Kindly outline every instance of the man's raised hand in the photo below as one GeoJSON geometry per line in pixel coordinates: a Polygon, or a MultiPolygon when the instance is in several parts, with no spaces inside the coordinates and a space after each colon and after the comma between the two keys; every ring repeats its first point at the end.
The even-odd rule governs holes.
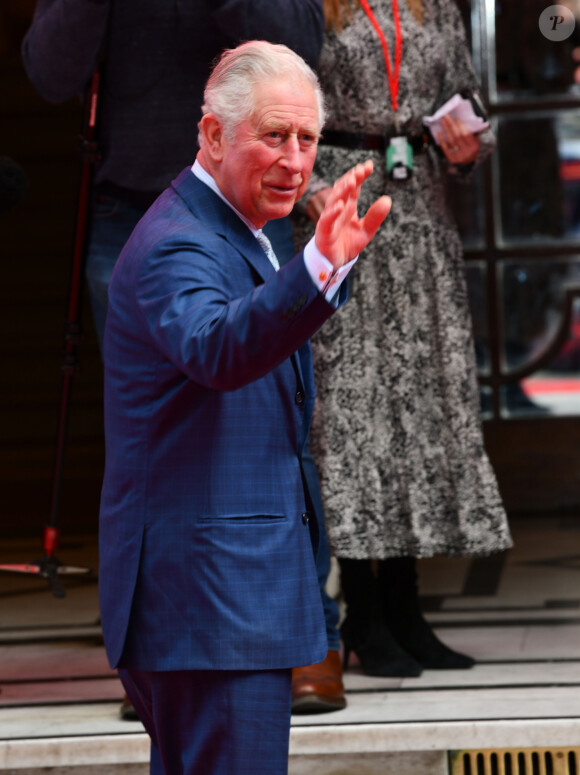
{"type": "Polygon", "coordinates": [[[348,262],[361,252],[368,244],[389,212],[392,204],[390,197],[382,196],[373,203],[363,217],[359,217],[357,208],[361,186],[373,171],[373,162],[369,160],[364,163],[356,165],[335,182],[327,198],[324,208],[316,225],[315,238],[316,244],[321,253],[337,268],[348,262]]]}

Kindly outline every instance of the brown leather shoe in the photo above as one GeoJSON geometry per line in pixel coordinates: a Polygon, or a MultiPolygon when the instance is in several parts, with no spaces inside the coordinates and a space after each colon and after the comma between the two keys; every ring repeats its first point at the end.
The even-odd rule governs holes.
{"type": "Polygon", "coordinates": [[[335,650],[329,650],[327,656],[323,662],[308,666],[293,668],[292,675],[292,714],[322,713],[343,709],[346,705],[342,675],[342,666],[339,652],[335,650]]]}
{"type": "Polygon", "coordinates": [[[139,721],[139,717],[127,694],[125,694],[119,711],[121,719],[126,720],[135,721],[139,721]]]}

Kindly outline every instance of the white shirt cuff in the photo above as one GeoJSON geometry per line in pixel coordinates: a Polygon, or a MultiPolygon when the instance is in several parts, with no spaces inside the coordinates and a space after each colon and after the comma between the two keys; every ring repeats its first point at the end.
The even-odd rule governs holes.
{"type": "Polygon", "coordinates": [[[304,257],[305,265],[310,276],[320,292],[324,294],[326,300],[330,302],[335,295],[354,264],[356,263],[358,256],[336,270],[328,259],[319,251],[315,243],[315,239],[313,236],[304,249],[304,257]]]}

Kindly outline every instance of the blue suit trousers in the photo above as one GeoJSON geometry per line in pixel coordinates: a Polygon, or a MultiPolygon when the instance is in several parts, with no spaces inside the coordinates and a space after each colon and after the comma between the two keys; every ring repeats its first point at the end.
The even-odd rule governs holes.
{"type": "Polygon", "coordinates": [[[120,678],[151,739],[150,775],[287,775],[290,721],[291,669],[265,671],[144,671],[119,669],[120,678]]]}

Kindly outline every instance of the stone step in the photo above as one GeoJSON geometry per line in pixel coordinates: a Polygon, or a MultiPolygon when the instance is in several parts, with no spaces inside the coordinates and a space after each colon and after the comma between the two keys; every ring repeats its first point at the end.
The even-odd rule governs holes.
{"type": "MultiPolygon", "coordinates": [[[[344,711],[316,716],[294,717],[290,737],[290,775],[409,775],[449,775],[449,752],[463,750],[557,748],[578,746],[580,739],[580,701],[577,690],[565,692],[546,688],[543,694],[526,687],[512,695],[512,714],[520,707],[519,717],[509,718],[510,706],[505,691],[481,695],[476,691],[470,704],[457,705],[458,695],[429,697],[427,692],[414,695],[415,721],[365,721],[364,718],[378,718],[390,704],[401,719],[410,713],[410,706],[405,709],[402,695],[383,692],[349,694],[349,705],[344,711]],[[437,704],[440,718],[421,720],[421,716],[433,715],[437,704]],[[496,703],[497,717],[492,717],[492,702],[496,703]],[[449,710],[441,714],[442,700],[449,710]],[[553,714],[558,707],[562,715],[553,714]]],[[[49,772],[53,775],[144,775],[148,772],[149,741],[140,723],[119,720],[117,702],[2,708],[0,712],[0,772],[16,775],[38,775],[49,772]]]]}

